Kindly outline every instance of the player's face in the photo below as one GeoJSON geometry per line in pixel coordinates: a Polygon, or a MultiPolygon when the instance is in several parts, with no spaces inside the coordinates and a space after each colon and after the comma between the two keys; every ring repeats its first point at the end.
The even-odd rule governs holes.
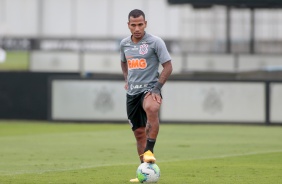
{"type": "Polygon", "coordinates": [[[140,16],[136,18],[132,17],[130,17],[128,24],[128,28],[130,29],[132,36],[132,40],[135,42],[137,42],[141,40],[144,35],[146,26],[147,26],[147,21],[145,21],[143,16],[140,16]]]}

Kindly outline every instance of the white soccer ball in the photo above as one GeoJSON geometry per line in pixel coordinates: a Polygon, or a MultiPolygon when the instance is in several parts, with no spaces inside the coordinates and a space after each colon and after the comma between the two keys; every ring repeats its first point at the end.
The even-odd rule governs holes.
{"type": "Polygon", "coordinates": [[[160,176],[160,169],[157,164],[153,163],[143,163],[141,164],[140,164],[136,171],[137,177],[139,181],[139,182],[143,183],[144,182],[151,183],[155,183],[159,180],[160,176]]]}

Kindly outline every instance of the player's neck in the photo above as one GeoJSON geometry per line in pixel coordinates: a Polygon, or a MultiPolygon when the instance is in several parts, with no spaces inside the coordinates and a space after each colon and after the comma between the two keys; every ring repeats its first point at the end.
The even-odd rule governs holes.
{"type": "Polygon", "coordinates": [[[137,38],[133,37],[133,34],[131,37],[131,41],[132,39],[133,43],[137,43],[141,40],[142,40],[145,35],[145,31],[143,35],[141,36],[143,37],[137,38]]]}
{"type": "Polygon", "coordinates": [[[142,37],[137,39],[138,38],[134,38],[132,35],[131,41],[132,40],[134,44],[135,42],[135,44],[139,42],[141,39],[142,41],[143,35],[142,37]]]}

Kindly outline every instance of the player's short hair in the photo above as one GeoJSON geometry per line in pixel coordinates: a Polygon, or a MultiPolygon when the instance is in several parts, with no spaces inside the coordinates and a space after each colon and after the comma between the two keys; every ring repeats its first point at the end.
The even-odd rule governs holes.
{"type": "Polygon", "coordinates": [[[145,15],[143,11],[138,9],[135,9],[131,11],[128,16],[128,21],[130,18],[131,17],[136,18],[140,16],[143,16],[145,21],[145,15]]]}

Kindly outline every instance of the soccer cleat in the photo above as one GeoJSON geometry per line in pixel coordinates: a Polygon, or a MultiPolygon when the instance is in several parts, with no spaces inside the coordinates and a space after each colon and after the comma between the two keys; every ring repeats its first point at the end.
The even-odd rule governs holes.
{"type": "Polygon", "coordinates": [[[140,183],[139,182],[138,178],[133,178],[135,179],[130,179],[130,182],[136,183],[140,183]]]}
{"type": "Polygon", "coordinates": [[[147,151],[143,154],[143,161],[147,163],[155,163],[156,159],[154,156],[154,154],[149,150],[147,151]]]}

